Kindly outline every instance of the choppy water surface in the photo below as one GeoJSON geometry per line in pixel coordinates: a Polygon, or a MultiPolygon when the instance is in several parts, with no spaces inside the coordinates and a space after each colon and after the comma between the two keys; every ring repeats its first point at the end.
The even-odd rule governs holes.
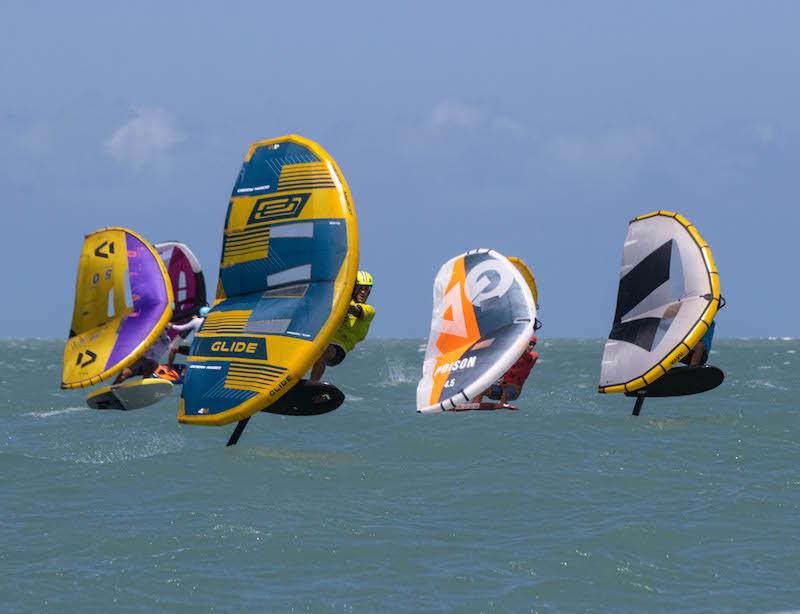
{"type": "Polygon", "coordinates": [[[349,400],[336,413],[307,418],[256,415],[236,448],[223,447],[232,427],[189,427],[176,424],[176,397],[136,412],[102,412],[86,409],[83,392],[59,391],[62,343],[48,340],[0,341],[0,406],[5,425],[0,444],[0,602],[5,610],[133,610],[408,611],[647,610],[774,611],[800,608],[800,405],[797,401],[800,342],[793,340],[718,340],[711,360],[728,375],[720,389],[693,397],[648,400],[639,419],[630,416],[633,399],[595,394],[602,344],[600,340],[540,341],[540,358],[516,412],[472,412],[419,417],[414,411],[415,387],[421,364],[420,340],[368,340],[328,375],[346,391],[349,400]]]}

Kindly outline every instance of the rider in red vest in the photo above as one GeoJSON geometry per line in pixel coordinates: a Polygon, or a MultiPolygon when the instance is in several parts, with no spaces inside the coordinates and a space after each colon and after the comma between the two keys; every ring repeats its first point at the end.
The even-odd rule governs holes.
{"type": "Polygon", "coordinates": [[[536,336],[532,336],[526,349],[520,357],[503,376],[503,377],[477,397],[474,401],[478,403],[482,402],[483,396],[487,396],[491,399],[495,400],[499,400],[501,404],[505,404],[510,400],[514,400],[518,398],[524,384],[534,366],[538,359],[538,354],[534,350],[537,340],[536,336]]]}

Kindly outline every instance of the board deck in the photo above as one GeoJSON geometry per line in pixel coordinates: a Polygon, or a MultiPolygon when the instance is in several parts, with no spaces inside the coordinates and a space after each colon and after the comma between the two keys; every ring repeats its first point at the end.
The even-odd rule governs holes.
{"type": "Polygon", "coordinates": [[[337,409],[345,400],[345,396],[343,392],[331,384],[323,382],[311,382],[307,380],[301,380],[298,384],[280,398],[277,402],[261,411],[280,415],[303,416],[309,416],[323,414],[337,409]]]}
{"type": "Polygon", "coordinates": [[[465,403],[456,405],[452,410],[444,410],[454,412],[475,410],[480,411],[502,410],[500,409],[515,411],[519,409],[517,407],[509,404],[493,403],[476,403],[465,403]]]}
{"type": "Polygon", "coordinates": [[[691,395],[709,391],[720,385],[724,379],[724,374],[721,369],[714,366],[698,366],[675,367],[651,384],[639,390],[625,394],[630,397],[667,397],[691,395]]]}
{"type": "Polygon", "coordinates": [[[115,388],[108,386],[96,390],[86,398],[87,405],[93,409],[133,410],[153,405],[171,392],[173,385],[169,382],[163,380],[146,378],[127,381],[115,388]]]}

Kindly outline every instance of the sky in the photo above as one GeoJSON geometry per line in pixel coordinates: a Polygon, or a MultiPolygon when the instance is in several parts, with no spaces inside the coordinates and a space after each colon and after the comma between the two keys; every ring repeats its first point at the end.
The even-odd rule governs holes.
{"type": "Polygon", "coordinates": [[[337,3],[59,2],[9,1],[0,6],[0,251],[3,264],[0,337],[66,337],[71,319],[78,260],[84,235],[103,226],[129,226],[153,242],[176,239],[188,243],[204,265],[209,289],[215,288],[228,197],[250,143],[293,132],[317,141],[336,159],[350,185],[359,221],[361,266],[376,277],[370,301],[378,311],[370,334],[381,337],[426,337],[430,326],[432,283],[441,263],[471,248],[486,247],[525,259],[536,275],[540,296],[541,337],[603,337],[609,333],[615,305],[622,246],[630,218],[659,209],[678,211],[691,220],[713,251],[728,306],[717,317],[719,337],[800,336],[796,251],[800,221],[800,36],[800,2],[724,2],[347,2],[337,3]]]}

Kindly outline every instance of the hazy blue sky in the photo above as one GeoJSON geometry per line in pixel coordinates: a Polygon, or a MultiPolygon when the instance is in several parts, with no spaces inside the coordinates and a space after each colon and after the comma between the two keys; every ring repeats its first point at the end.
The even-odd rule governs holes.
{"type": "Polygon", "coordinates": [[[660,208],[680,211],[690,219],[713,248],[729,305],[718,317],[719,336],[800,336],[796,248],[800,219],[800,2],[713,2],[234,2],[4,2],[0,8],[0,183],[3,278],[0,336],[67,336],[79,253],[84,234],[107,225],[130,226],[152,241],[180,239],[193,246],[215,288],[226,205],[243,156],[252,141],[294,132],[320,142],[338,161],[351,186],[359,219],[362,265],[376,277],[374,333],[387,338],[428,335],[433,277],[444,260],[473,247],[488,247],[526,259],[539,280],[543,336],[606,336],[613,316],[622,246],[629,218],[660,208]]]}

